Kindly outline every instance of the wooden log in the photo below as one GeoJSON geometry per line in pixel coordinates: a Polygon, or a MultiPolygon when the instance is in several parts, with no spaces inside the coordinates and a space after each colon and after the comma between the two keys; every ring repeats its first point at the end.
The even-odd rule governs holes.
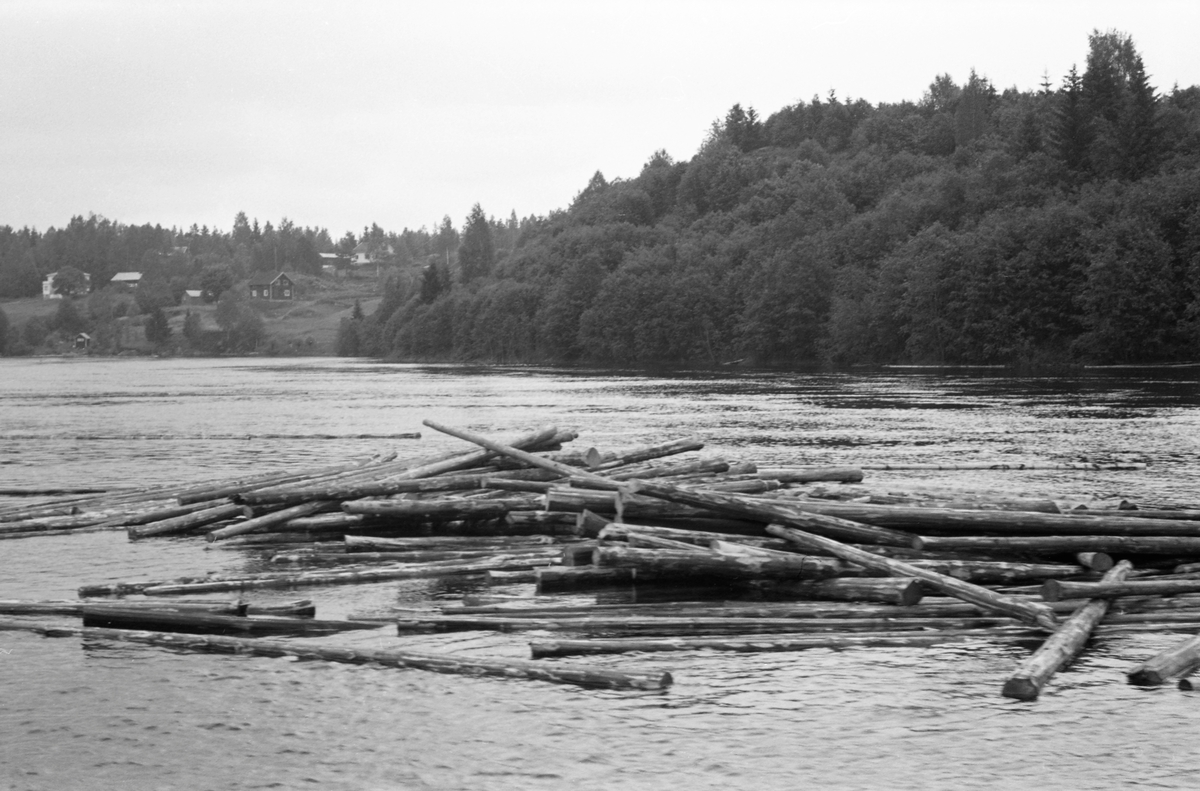
{"type": "Polygon", "coordinates": [[[515,584],[537,583],[537,570],[533,569],[524,569],[512,571],[493,570],[486,571],[486,580],[488,585],[515,584]]]}
{"type": "Polygon", "coordinates": [[[458,475],[406,480],[336,484],[298,488],[255,490],[234,495],[234,500],[250,505],[292,505],[315,500],[352,500],[371,497],[387,497],[398,494],[421,492],[440,492],[474,490],[481,489],[485,477],[478,475],[458,475]]]}
{"type": "Polygon", "coordinates": [[[83,626],[91,627],[204,634],[277,635],[311,636],[332,634],[343,631],[378,628],[379,623],[365,622],[268,617],[246,617],[200,612],[179,612],[166,609],[132,608],[112,606],[86,605],[82,610],[83,626]]]}
{"type": "MultiPolygon", "coordinates": [[[[392,552],[301,552],[279,553],[271,557],[272,563],[356,563],[379,562],[422,563],[442,561],[470,561],[497,556],[498,550],[494,548],[470,550],[411,550],[392,552]]],[[[548,561],[561,559],[563,550],[553,547],[511,547],[504,550],[506,555],[542,558],[548,561]]]]}
{"type": "Polygon", "coordinates": [[[399,634],[417,631],[567,631],[590,634],[665,636],[733,634],[797,634],[807,632],[899,631],[933,629],[955,631],[963,629],[982,629],[1011,626],[1015,623],[1012,618],[987,616],[962,619],[935,618],[881,619],[840,619],[826,618],[812,619],[756,617],[682,617],[666,615],[641,618],[626,616],[592,616],[576,618],[514,617],[422,614],[414,617],[401,617],[396,621],[399,634]]]}
{"type": "MultiPolygon", "coordinates": [[[[91,606],[87,602],[75,600],[45,601],[0,600],[0,614],[13,615],[54,615],[81,616],[86,606],[91,606]]],[[[248,604],[237,601],[178,602],[165,603],[161,602],[129,601],[121,606],[133,608],[150,606],[162,611],[195,612],[229,615],[246,615],[248,611],[248,604]]]]}
{"type": "Polygon", "coordinates": [[[1084,567],[1077,565],[1054,563],[1027,563],[1009,562],[911,559],[904,561],[915,567],[932,571],[958,579],[979,584],[1011,584],[1025,581],[1074,576],[1087,572],[1084,567]]]}
{"type": "Polygon", "coordinates": [[[610,523],[608,519],[600,516],[585,508],[578,512],[576,519],[576,532],[580,537],[597,538],[600,534],[610,523]]]}
{"type": "Polygon", "coordinates": [[[1041,589],[1041,596],[1047,601],[1058,601],[1066,599],[1095,598],[1110,598],[1122,596],[1169,595],[1200,592],[1200,579],[1176,579],[1172,580],[1135,580],[1116,583],[1094,582],[1075,582],[1063,580],[1046,580],[1041,589]]]}
{"type": "Polygon", "coordinates": [[[123,527],[140,526],[188,515],[203,510],[216,507],[225,504],[220,500],[209,500],[182,506],[177,505],[168,507],[155,508],[151,510],[127,514],[112,518],[103,523],[107,527],[123,527]]]}
{"type": "MultiPolygon", "coordinates": [[[[562,511],[579,513],[586,510],[598,515],[610,516],[617,514],[618,500],[615,491],[601,491],[564,488],[551,488],[544,496],[543,509],[547,511],[562,511]]],[[[624,519],[690,519],[717,516],[712,511],[655,500],[651,498],[623,497],[620,502],[624,519]]]]}
{"type": "Polygon", "coordinates": [[[213,579],[152,584],[137,591],[148,596],[160,596],[272,588],[286,588],[317,585],[356,584],[406,579],[482,574],[490,570],[528,569],[547,563],[545,558],[502,555],[476,561],[463,562],[459,561],[404,564],[377,568],[347,569],[213,579]]]}
{"type": "Polygon", "coordinates": [[[494,441],[469,431],[450,427],[432,420],[427,419],[422,421],[425,426],[476,444],[493,452],[522,462],[526,464],[559,473],[565,477],[579,476],[600,479],[600,476],[526,452],[515,447],[494,441]]]}
{"type": "Polygon", "coordinates": [[[897,530],[915,530],[926,536],[934,530],[972,535],[981,535],[994,532],[1003,535],[1061,535],[1084,536],[1115,535],[1142,536],[1196,536],[1195,526],[1183,521],[1158,520],[1127,516],[1058,514],[993,510],[955,510],[939,508],[922,508],[796,499],[789,502],[804,511],[897,530]]]}
{"type": "Polygon", "coordinates": [[[200,635],[107,629],[83,629],[82,636],[86,640],[140,643],[177,649],[276,657],[290,656],[305,659],[357,664],[372,663],[390,667],[407,668],[454,674],[536,680],[597,688],[656,690],[666,689],[672,682],[671,673],[631,674],[607,669],[502,659],[481,659],[393,650],[373,649],[211,635],[200,635]]]}
{"type": "Polygon", "coordinates": [[[554,539],[548,536],[500,536],[496,537],[450,536],[425,536],[397,538],[348,535],[342,540],[346,553],[373,552],[399,552],[420,550],[490,548],[496,553],[504,552],[511,548],[546,547],[555,543],[554,539]]]}
{"type": "Polygon", "coordinates": [[[833,558],[802,555],[761,557],[733,556],[701,551],[685,551],[633,549],[616,545],[602,545],[596,549],[593,563],[600,567],[632,568],[636,571],[635,577],[650,573],[655,579],[701,577],[741,580],[756,579],[823,579],[837,576],[847,571],[845,564],[833,558]]]}
{"type": "Polygon", "coordinates": [[[1144,662],[1127,673],[1129,682],[1136,685],[1149,686],[1160,685],[1170,678],[1183,675],[1187,675],[1200,668],[1200,635],[1188,639],[1144,662]]]}
{"type": "Polygon", "coordinates": [[[847,467],[801,468],[795,467],[770,467],[758,469],[757,475],[764,479],[776,480],[782,483],[838,482],[845,483],[854,483],[861,482],[864,476],[862,469],[847,467]]]}
{"type": "Polygon", "coordinates": [[[211,531],[205,537],[210,543],[234,536],[254,532],[263,532],[274,526],[281,525],[293,519],[310,515],[325,510],[336,508],[338,503],[330,501],[318,501],[305,503],[255,517],[226,527],[211,531]]]}
{"type": "Polygon", "coordinates": [[[504,516],[507,523],[515,527],[527,527],[532,528],[548,526],[565,527],[576,527],[579,515],[573,512],[535,511],[513,511],[504,516]]]}
{"type": "MultiPolygon", "coordinates": [[[[1072,614],[1008,679],[1002,689],[1002,696],[1023,700],[1035,700],[1051,677],[1079,654],[1095,628],[1105,616],[1109,607],[1109,601],[1102,599],[1092,599],[1072,614]]],[[[1123,581],[1133,566],[1128,561],[1123,561],[1104,575],[1103,582],[1112,584],[1123,581]]]]}
{"type": "Polygon", "coordinates": [[[1096,571],[1105,572],[1114,567],[1114,559],[1108,554],[1104,552],[1087,551],[1076,553],[1076,558],[1080,565],[1096,571]]]}
{"type": "Polygon", "coordinates": [[[929,551],[991,551],[1002,550],[1038,554],[1060,554],[1090,552],[1130,554],[1156,554],[1177,555],[1200,554],[1200,536],[1107,536],[1046,535],[1042,536],[968,536],[940,537],[920,536],[913,541],[914,548],[929,551]]]}
{"type": "Polygon", "coordinates": [[[460,498],[437,500],[361,500],[341,503],[341,507],[346,513],[388,517],[394,519],[425,519],[435,517],[442,520],[500,518],[512,511],[535,510],[541,508],[541,499],[535,496],[487,500],[468,500],[460,498]]]}
{"type": "Polygon", "coordinates": [[[727,460],[720,458],[712,458],[683,463],[656,465],[645,465],[623,468],[618,471],[612,471],[606,475],[615,481],[622,481],[637,478],[642,479],[680,476],[684,475],[721,473],[726,472],[730,469],[730,464],[727,460]]]}
{"type": "Polygon", "coordinates": [[[914,577],[947,594],[998,613],[1014,616],[1024,621],[1034,623],[1052,631],[1058,626],[1052,610],[1044,605],[996,593],[980,586],[908,564],[894,559],[882,557],[841,543],[835,540],[780,525],[770,525],[766,532],[785,538],[807,548],[820,548],[849,562],[884,571],[894,576],[914,577]]]}
{"type": "Polygon", "coordinates": [[[136,540],[152,536],[179,534],[200,527],[228,520],[241,515],[241,506],[228,502],[224,504],[208,507],[191,513],[138,526],[129,527],[126,532],[130,540],[136,540]]]}
{"type": "Polygon", "coordinates": [[[644,447],[628,451],[615,457],[602,460],[597,464],[590,465],[597,471],[611,471],[621,467],[637,464],[655,459],[687,452],[701,450],[705,445],[698,440],[691,438],[684,438],[657,445],[644,447]]]}
{"type": "Polygon", "coordinates": [[[740,637],[685,637],[654,639],[646,638],[571,640],[537,640],[530,643],[531,653],[534,658],[645,652],[708,650],[740,652],[744,653],[761,652],[794,651],[822,648],[843,649],[861,647],[923,647],[977,639],[996,639],[1005,633],[998,630],[964,630],[959,632],[885,632],[850,634],[763,635],[740,637]]]}
{"type": "Polygon", "coordinates": [[[1084,462],[1064,463],[1042,462],[1019,463],[1005,462],[985,462],[936,463],[882,464],[862,465],[862,469],[872,471],[963,470],[994,470],[999,471],[1018,470],[1089,470],[1093,471],[1142,470],[1146,469],[1146,463],[1100,463],[1084,462]]]}
{"type": "Polygon", "coordinates": [[[593,540],[565,545],[561,551],[561,565],[566,566],[592,565],[594,552],[597,546],[597,542],[593,540]]]}
{"type": "Polygon", "coordinates": [[[625,537],[626,545],[633,548],[646,549],[666,549],[709,553],[709,548],[692,543],[680,541],[634,530],[628,532],[625,537]]]}
{"type": "Polygon", "coordinates": [[[924,594],[924,588],[920,581],[912,578],[890,577],[886,578],[839,578],[810,582],[778,581],[765,581],[758,587],[765,586],[773,595],[812,599],[821,599],[857,602],[876,602],[907,607],[918,605],[924,594]]]}
{"type": "Polygon", "coordinates": [[[723,514],[798,527],[808,531],[850,542],[899,546],[911,546],[916,536],[912,534],[813,514],[782,501],[715,493],[651,482],[635,481],[628,483],[630,491],[723,514]]]}

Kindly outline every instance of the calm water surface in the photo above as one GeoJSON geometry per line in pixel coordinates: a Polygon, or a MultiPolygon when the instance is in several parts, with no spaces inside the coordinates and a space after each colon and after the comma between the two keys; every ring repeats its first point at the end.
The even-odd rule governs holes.
{"type": "MultiPolygon", "coordinates": [[[[670,669],[677,682],[667,693],[628,693],[287,660],[191,654],[0,632],[0,780],[11,789],[179,788],[630,789],[784,788],[883,789],[1198,787],[1200,698],[1171,688],[1145,690],[1124,684],[1125,669],[1182,639],[1178,634],[1150,634],[1100,640],[1034,704],[1003,700],[999,687],[1028,649],[987,643],[928,649],[868,649],[743,655],[703,652],[599,658],[588,662],[633,670],[670,669]]],[[[709,453],[772,464],[837,465],[984,461],[1031,462],[1140,460],[1145,472],[899,472],[867,474],[872,488],[909,491],[957,488],[1098,504],[1126,498],[1145,504],[1200,505],[1200,391],[1193,369],[1047,379],[903,372],[867,376],[729,373],[663,377],[595,371],[408,366],[317,360],[0,360],[0,486],[173,483],[332,463],[384,450],[420,457],[463,446],[420,426],[423,417],[502,437],[546,424],[577,429],[581,447],[622,448],[684,436],[700,437],[709,453]],[[420,440],[352,438],[418,431],[420,440]]],[[[73,598],[79,584],[262,568],[263,558],[182,538],[129,544],[122,533],[104,532],[0,542],[0,598],[73,598]]],[[[414,582],[304,589],[325,616],[457,596],[478,583],[414,582]]],[[[386,629],[329,640],[525,658],[530,635],[454,634],[401,639],[386,629]]],[[[283,590],[255,598],[295,598],[283,590]]]]}

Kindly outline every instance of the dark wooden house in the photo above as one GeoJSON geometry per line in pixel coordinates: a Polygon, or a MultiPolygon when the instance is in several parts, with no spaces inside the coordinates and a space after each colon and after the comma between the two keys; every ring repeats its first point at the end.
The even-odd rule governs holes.
{"type": "Polygon", "coordinates": [[[271,277],[262,276],[252,279],[249,284],[249,295],[252,300],[294,300],[294,283],[286,274],[281,272],[271,277]]]}

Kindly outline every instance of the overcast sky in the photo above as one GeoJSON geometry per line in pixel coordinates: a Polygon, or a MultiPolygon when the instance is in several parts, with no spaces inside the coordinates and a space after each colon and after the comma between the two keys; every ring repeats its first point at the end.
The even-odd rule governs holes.
{"type": "Polygon", "coordinates": [[[658,148],[683,161],[692,157],[711,123],[736,102],[755,107],[763,118],[786,105],[830,92],[878,103],[918,99],[936,74],[949,73],[961,84],[972,67],[1002,87],[1035,88],[1046,71],[1056,86],[1073,63],[1084,64],[1090,30],[1114,28],[1132,35],[1156,88],[1200,84],[1200,1],[1095,2],[767,2],[760,0],[401,2],[221,2],[0,0],[0,225],[63,226],[73,215],[95,213],[124,223],[205,224],[228,230],[235,213],[328,228],[335,238],[374,222],[389,230],[433,226],[446,214],[460,227],[475,201],[494,216],[542,214],[566,206],[597,169],[609,177],[633,177],[658,148]]]}

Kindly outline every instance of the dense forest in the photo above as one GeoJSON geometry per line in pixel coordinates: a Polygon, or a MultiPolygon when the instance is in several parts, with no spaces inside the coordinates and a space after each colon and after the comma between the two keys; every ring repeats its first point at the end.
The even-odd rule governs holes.
{"type": "Polygon", "coordinates": [[[368,242],[395,266],[376,311],[343,322],[339,352],[401,359],[639,364],[848,364],[888,362],[1046,364],[1193,361],[1200,341],[1200,86],[1156,90],[1129,35],[1096,31],[1089,38],[1086,62],[1054,85],[1048,76],[1036,90],[998,89],[974,71],[959,85],[947,74],[935,78],[919,101],[879,105],[830,95],[782,108],[765,119],[737,104],[714,124],[699,151],[686,163],[657,151],[634,178],[609,180],[597,172],[567,207],[543,217],[494,219],[476,204],[460,230],[447,217],[435,229],[389,233],[375,226],[335,242],[324,230],[252,225],[240,214],[232,232],[123,227],[95,218],[77,218],[61,232],[0,229],[0,297],[27,294],[37,287],[37,274],[69,265],[96,277],[138,261],[163,284],[162,291],[281,266],[317,272],[320,253],[368,242]]]}

